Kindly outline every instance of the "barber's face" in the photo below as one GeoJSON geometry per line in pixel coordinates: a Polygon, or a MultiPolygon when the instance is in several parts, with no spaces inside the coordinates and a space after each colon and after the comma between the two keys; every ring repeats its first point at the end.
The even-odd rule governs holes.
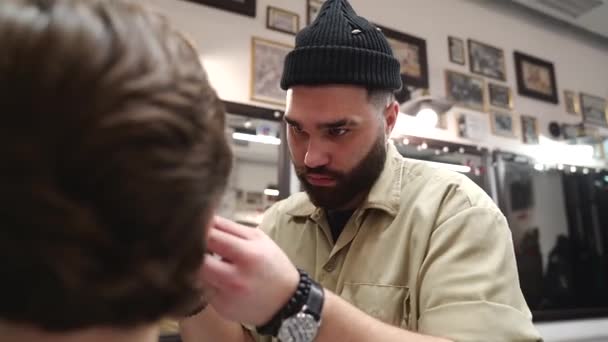
{"type": "Polygon", "coordinates": [[[382,110],[369,103],[367,92],[364,88],[349,86],[334,85],[318,87],[300,86],[293,87],[288,93],[288,100],[285,118],[288,125],[288,141],[292,159],[298,176],[311,200],[315,205],[328,209],[352,209],[369,191],[383,169],[386,153],[386,138],[393,126],[396,113],[386,114],[392,107],[382,110]]]}

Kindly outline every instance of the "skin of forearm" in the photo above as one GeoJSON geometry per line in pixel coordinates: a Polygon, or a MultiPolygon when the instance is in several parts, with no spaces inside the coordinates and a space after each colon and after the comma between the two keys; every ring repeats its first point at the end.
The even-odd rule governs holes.
{"type": "Polygon", "coordinates": [[[216,313],[213,307],[209,306],[200,313],[192,317],[180,321],[180,334],[183,342],[204,342],[211,341],[240,342],[254,342],[251,336],[244,329],[241,324],[226,320],[216,313]]]}
{"type": "Polygon", "coordinates": [[[326,297],[322,315],[322,323],[315,342],[322,342],[340,341],[347,342],[367,342],[371,341],[396,342],[450,342],[445,339],[417,334],[386,324],[367,315],[361,311],[331,292],[326,290],[325,293],[326,297]]]}
{"type": "MultiPolygon", "coordinates": [[[[413,333],[387,324],[369,316],[331,292],[325,289],[325,301],[322,316],[322,323],[317,336],[314,342],[331,342],[335,341],[352,342],[367,342],[371,341],[398,342],[451,342],[445,339],[413,333]]],[[[253,338],[245,331],[241,324],[226,320],[216,313],[210,306],[199,314],[180,322],[181,339],[185,342],[223,341],[230,342],[254,342],[253,338]]]]}

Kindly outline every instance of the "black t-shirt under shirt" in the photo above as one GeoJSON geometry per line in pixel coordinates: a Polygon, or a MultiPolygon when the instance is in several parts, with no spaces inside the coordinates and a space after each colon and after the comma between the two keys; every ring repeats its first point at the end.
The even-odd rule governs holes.
{"type": "Polygon", "coordinates": [[[334,243],[337,241],[339,236],[343,230],[346,224],[354,212],[354,210],[336,211],[332,211],[326,210],[327,219],[330,227],[334,243]]]}

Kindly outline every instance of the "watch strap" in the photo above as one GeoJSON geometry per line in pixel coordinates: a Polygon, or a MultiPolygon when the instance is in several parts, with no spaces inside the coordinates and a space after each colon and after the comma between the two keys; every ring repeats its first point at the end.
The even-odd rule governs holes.
{"type": "Polygon", "coordinates": [[[307,301],[309,297],[309,293],[312,283],[312,281],[306,272],[300,269],[297,269],[300,275],[300,279],[296,290],[290,299],[284,305],[273,317],[269,322],[261,326],[257,326],[256,330],[259,334],[276,337],[278,334],[279,329],[284,319],[292,316],[301,311],[304,306],[307,305],[307,301]]]}
{"type": "Polygon", "coordinates": [[[324,303],[324,290],[322,286],[314,281],[311,280],[311,284],[307,301],[306,306],[306,313],[310,314],[319,322],[321,319],[321,315],[324,303]]]}

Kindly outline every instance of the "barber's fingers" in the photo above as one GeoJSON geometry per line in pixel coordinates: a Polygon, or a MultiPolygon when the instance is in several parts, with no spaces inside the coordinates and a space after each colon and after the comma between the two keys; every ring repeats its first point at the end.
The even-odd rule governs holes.
{"type": "Polygon", "coordinates": [[[247,259],[247,254],[251,247],[248,240],[235,236],[215,228],[210,228],[207,237],[207,248],[209,252],[214,253],[225,259],[238,263],[240,261],[247,259]]]}
{"type": "Polygon", "coordinates": [[[225,261],[215,256],[206,256],[203,263],[203,278],[205,282],[215,289],[220,292],[228,290],[231,291],[240,289],[240,287],[246,285],[240,283],[240,272],[236,265],[225,261]]]}
{"type": "Polygon", "coordinates": [[[256,230],[256,228],[247,227],[218,216],[215,216],[211,224],[211,226],[217,229],[225,232],[232,235],[245,239],[252,239],[256,230]]]}

